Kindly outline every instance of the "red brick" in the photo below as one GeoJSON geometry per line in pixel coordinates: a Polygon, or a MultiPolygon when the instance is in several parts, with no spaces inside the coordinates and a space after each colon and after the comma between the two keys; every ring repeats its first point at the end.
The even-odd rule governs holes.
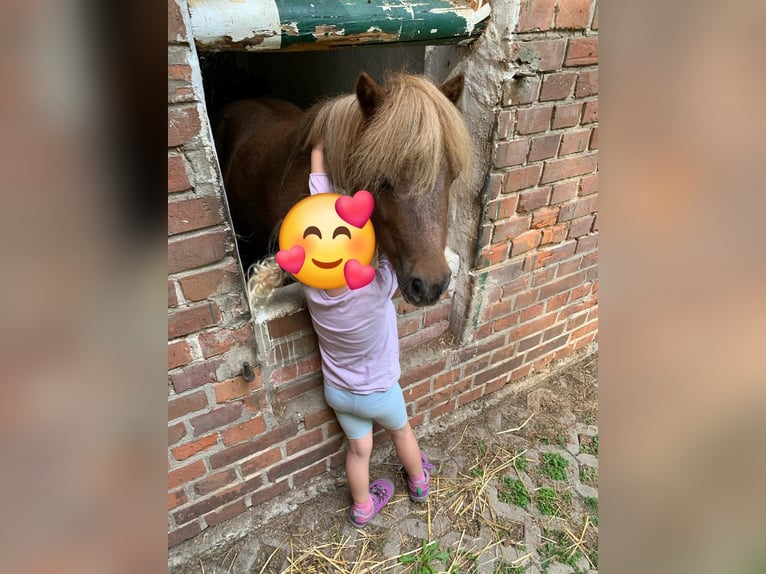
{"type": "Polygon", "coordinates": [[[422,327],[421,322],[422,317],[414,317],[403,320],[397,321],[397,325],[398,337],[401,338],[407,335],[415,332],[422,327]]]}
{"type": "Polygon", "coordinates": [[[517,217],[501,224],[496,225],[494,240],[500,243],[506,242],[526,231],[530,229],[530,216],[524,217],[517,217]]]}
{"type": "Polygon", "coordinates": [[[237,377],[213,384],[217,403],[224,403],[233,400],[242,398],[262,388],[263,387],[260,367],[255,367],[254,372],[256,376],[254,380],[249,382],[242,377],[237,377]]]}
{"type": "Polygon", "coordinates": [[[327,443],[321,444],[312,450],[307,451],[303,451],[301,455],[293,459],[281,463],[268,470],[269,481],[274,482],[283,477],[287,476],[335,453],[339,448],[343,441],[343,437],[339,436],[331,439],[327,443]]]}
{"type": "Polygon", "coordinates": [[[540,137],[534,139],[533,138],[528,157],[528,161],[531,162],[547,159],[556,155],[562,136],[559,134],[553,134],[540,137]]]}
{"type": "Polygon", "coordinates": [[[302,331],[311,331],[313,328],[309,311],[303,310],[298,312],[271,320],[268,323],[269,335],[273,338],[280,338],[302,331]]]}
{"type": "Polygon", "coordinates": [[[168,280],[168,307],[175,307],[178,305],[178,301],[175,282],[171,280],[168,280]]]}
{"type": "Polygon", "coordinates": [[[542,165],[533,165],[512,169],[507,172],[504,180],[503,189],[503,193],[509,193],[536,186],[539,180],[542,169],[542,165]]]}
{"type": "Polygon", "coordinates": [[[223,440],[224,445],[229,446],[240,442],[249,439],[262,435],[266,431],[266,427],[264,419],[262,415],[258,415],[249,420],[232,427],[222,430],[220,434],[223,440]]]}
{"type": "Polygon", "coordinates": [[[549,183],[593,172],[597,166],[597,158],[593,155],[583,156],[579,155],[569,158],[550,160],[546,162],[541,179],[541,183],[549,183]]]}
{"type": "MultiPolygon", "coordinates": [[[[228,329],[220,328],[213,331],[202,333],[198,335],[198,340],[202,351],[203,357],[208,358],[222,354],[228,351],[236,345],[245,345],[254,346],[254,337],[252,324],[248,323],[237,329],[228,329]]],[[[259,375],[259,367],[254,365],[254,369],[259,375]]]]}
{"type": "Polygon", "coordinates": [[[501,110],[498,115],[497,127],[496,134],[498,139],[505,139],[511,136],[513,132],[514,120],[514,110],[501,110]]]}
{"type": "Polygon", "coordinates": [[[576,252],[579,253],[593,251],[597,249],[598,243],[598,234],[596,234],[586,237],[582,237],[578,239],[577,244],[576,252]]]}
{"type": "Polygon", "coordinates": [[[198,436],[213,429],[220,428],[234,421],[240,417],[242,409],[242,403],[230,403],[215,408],[207,413],[191,418],[190,422],[195,432],[195,436],[198,436]]]}
{"type": "Polygon", "coordinates": [[[598,174],[595,174],[582,177],[580,181],[580,188],[579,195],[586,196],[598,192],[598,174]]]}
{"type": "Polygon", "coordinates": [[[175,193],[192,189],[186,171],[183,156],[178,154],[172,154],[168,156],[168,193],[175,193]]]}
{"type": "Polygon", "coordinates": [[[186,494],[183,490],[176,490],[176,491],[168,493],[168,510],[171,510],[187,502],[188,498],[186,494]]]}
{"type": "Polygon", "coordinates": [[[442,405],[435,407],[430,410],[430,420],[432,421],[437,418],[447,413],[451,412],[455,410],[456,400],[452,399],[453,400],[448,401],[442,405]]]}
{"type": "Polygon", "coordinates": [[[170,370],[190,363],[192,359],[191,349],[187,341],[183,340],[168,344],[168,370],[170,370]]]}
{"type": "Polygon", "coordinates": [[[544,206],[548,203],[551,187],[545,187],[521,193],[519,199],[517,210],[520,213],[530,212],[544,206]]]}
{"type": "Polygon", "coordinates": [[[511,43],[511,59],[520,66],[525,66],[540,72],[552,71],[561,67],[566,47],[566,39],[552,39],[517,42],[511,43]]]}
{"type": "Polygon", "coordinates": [[[495,162],[494,166],[497,168],[511,167],[510,166],[523,164],[526,158],[529,145],[529,140],[525,138],[519,140],[505,141],[499,142],[496,147],[495,162]]]}
{"type": "Polygon", "coordinates": [[[496,267],[488,272],[488,276],[492,279],[492,281],[498,285],[502,285],[518,277],[521,273],[522,267],[521,262],[507,262],[504,264],[496,267]]]}
{"type": "Polygon", "coordinates": [[[570,223],[568,238],[577,238],[590,233],[594,218],[593,214],[574,220],[570,223]]]}
{"type": "Polygon", "coordinates": [[[171,374],[170,379],[176,392],[180,393],[190,389],[207,383],[216,381],[216,371],[223,362],[221,358],[216,358],[200,363],[192,364],[183,368],[180,372],[171,374]]]}
{"type": "Polygon", "coordinates": [[[567,301],[569,296],[568,292],[565,292],[550,298],[546,301],[545,310],[548,313],[559,309],[565,305],[567,301]]]}
{"type": "Polygon", "coordinates": [[[555,314],[550,314],[539,317],[517,327],[510,332],[509,336],[511,341],[518,341],[536,333],[540,333],[553,324],[556,318],[555,314]]]}
{"type": "Polygon", "coordinates": [[[571,333],[571,339],[577,339],[588,334],[593,332],[597,330],[598,326],[597,322],[586,323],[583,327],[581,327],[571,333]]]}
{"type": "Polygon", "coordinates": [[[514,215],[518,201],[518,197],[515,195],[509,197],[505,197],[500,200],[492,202],[486,206],[487,220],[494,221],[505,219],[514,215]]]}
{"type": "Polygon", "coordinates": [[[237,484],[217,493],[210,497],[197,502],[174,513],[173,515],[177,523],[183,523],[220,508],[229,503],[245,496],[250,492],[263,485],[263,479],[259,475],[248,480],[237,484]]]}
{"type": "Polygon", "coordinates": [[[449,319],[452,306],[449,304],[439,304],[439,305],[429,308],[425,311],[424,324],[426,326],[441,321],[449,319]]]}
{"type": "Polygon", "coordinates": [[[549,362],[553,359],[552,352],[559,348],[566,345],[569,339],[569,335],[568,334],[559,337],[548,342],[539,347],[528,352],[525,358],[525,361],[532,361],[544,355],[548,358],[535,368],[539,369],[543,365],[549,362]]]}
{"type": "Polygon", "coordinates": [[[585,281],[587,276],[585,272],[579,272],[579,273],[557,280],[540,288],[538,296],[538,300],[545,300],[553,296],[573,288],[581,284],[585,281]]]}
{"type": "Polygon", "coordinates": [[[542,236],[541,245],[552,243],[558,243],[562,241],[566,238],[568,230],[568,225],[565,223],[561,223],[550,227],[542,229],[542,236]]]}
{"type": "Polygon", "coordinates": [[[569,39],[564,64],[566,66],[580,66],[594,64],[598,63],[598,37],[575,37],[569,39]]]}
{"type": "Polygon", "coordinates": [[[189,237],[177,237],[168,241],[168,273],[175,273],[196,268],[220,261],[225,255],[229,248],[226,234],[222,231],[216,230],[189,237]]]}
{"type": "Polygon", "coordinates": [[[315,430],[305,432],[293,439],[286,442],[286,453],[288,457],[310,448],[315,445],[321,443],[323,438],[323,434],[321,429],[313,429],[315,430]]]}
{"type": "Polygon", "coordinates": [[[591,129],[583,129],[563,134],[563,137],[558,156],[564,156],[585,151],[588,149],[588,145],[591,129]]]}
{"type": "Polygon", "coordinates": [[[173,147],[180,146],[192,140],[200,132],[200,119],[198,113],[197,107],[193,105],[185,105],[168,109],[168,147],[173,147]]]}
{"type": "MultiPolygon", "coordinates": [[[[260,490],[252,494],[251,498],[252,506],[255,507],[262,503],[275,497],[289,490],[288,480],[283,480],[260,490]]],[[[345,460],[345,456],[344,454],[341,460],[345,460]]]]}
{"type": "Polygon", "coordinates": [[[559,264],[556,269],[556,273],[557,277],[562,277],[570,274],[575,272],[580,269],[580,265],[583,257],[577,257],[567,261],[559,264]]]}
{"type": "Polygon", "coordinates": [[[531,228],[536,229],[555,225],[557,221],[559,211],[559,207],[542,207],[536,210],[532,215],[532,223],[531,228]]]}
{"type": "Polygon", "coordinates": [[[598,93],[598,69],[592,70],[584,70],[580,72],[575,89],[575,97],[580,98],[597,95],[598,93]]]}
{"type": "Polygon", "coordinates": [[[187,36],[185,24],[183,20],[182,14],[179,6],[175,0],[168,0],[168,43],[178,42],[186,40],[187,36]]]}
{"type": "Polygon", "coordinates": [[[281,451],[281,447],[275,447],[259,455],[248,460],[241,465],[241,469],[244,476],[248,476],[264,470],[278,462],[282,459],[281,451]]]}
{"type": "Polygon", "coordinates": [[[236,516],[245,512],[247,508],[243,498],[227,505],[223,506],[212,512],[204,515],[205,521],[209,527],[219,524],[236,516]]]}
{"type": "Polygon", "coordinates": [[[201,198],[186,199],[178,201],[168,202],[168,235],[174,235],[180,233],[204,228],[216,225],[223,222],[222,211],[222,205],[219,199],[214,197],[199,197],[201,198]]]}
{"type": "Polygon", "coordinates": [[[175,444],[181,440],[186,434],[186,428],[182,421],[173,425],[168,425],[168,446],[175,444]]]}
{"type": "Polygon", "coordinates": [[[550,202],[553,205],[568,201],[576,197],[578,187],[576,181],[568,181],[570,182],[556,183],[553,186],[550,202]]]}
{"type": "Polygon", "coordinates": [[[584,124],[588,124],[598,122],[598,100],[590,100],[585,103],[582,116],[581,123],[584,124]]]}
{"type": "Polygon", "coordinates": [[[199,460],[192,463],[174,470],[168,473],[168,491],[173,490],[199,477],[203,476],[206,472],[205,466],[202,460],[199,460]]]}
{"type": "Polygon", "coordinates": [[[194,537],[202,531],[201,525],[197,521],[191,522],[179,528],[168,533],[168,548],[171,548],[177,545],[183,541],[194,537]]]}
{"type": "Polygon", "coordinates": [[[537,95],[539,90],[540,80],[539,76],[517,76],[503,82],[503,96],[502,105],[504,106],[529,104],[537,100],[537,95]]]}
{"type": "MultiPolygon", "coordinates": [[[[555,275],[555,268],[539,269],[535,268],[532,279],[532,287],[537,287],[543,284],[550,283],[548,282],[552,281],[555,275]]],[[[537,265],[538,254],[535,254],[534,265],[537,265]]],[[[520,306],[517,304],[517,309],[520,306]]]]}
{"type": "Polygon", "coordinates": [[[168,103],[175,103],[190,102],[196,99],[191,81],[192,77],[191,68],[188,64],[168,64],[168,103]]]}
{"type": "Polygon", "coordinates": [[[538,317],[542,316],[544,308],[544,303],[538,303],[531,306],[521,310],[519,314],[519,322],[524,323],[538,317]]]}
{"type": "Polygon", "coordinates": [[[597,126],[592,129],[592,130],[589,147],[589,149],[594,150],[598,149],[598,126],[597,126]]]}
{"type": "Polygon", "coordinates": [[[408,369],[403,367],[399,383],[404,389],[413,383],[428,379],[444,370],[446,363],[446,358],[442,357],[443,358],[436,359],[432,362],[408,369]]]}
{"type": "Polygon", "coordinates": [[[197,392],[168,400],[168,420],[171,421],[192,412],[201,410],[208,406],[206,394],[202,390],[197,392]]]}
{"type": "Polygon", "coordinates": [[[172,453],[175,459],[179,461],[184,460],[217,444],[218,436],[217,434],[212,434],[172,449],[172,453]]]}
{"type": "Polygon", "coordinates": [[[334,413],[331,409],[327,408],[326,409],[306,415],[304,420],[306,429],[310,429],[321,426],[329,421],[335,420],[334,413]]]}
{"type": "Polygon", "coordinates": [[[209,457],[211,468],[216,469],[244,459],[250,456],[266,449],[296,434],[297,432],[297,427],[293,422],[273,429],[260,438],[240,443],[213,454],[209,457]]]}
{"type": "Polygon", "coordinates": [[[550,126],[553,109],[552,105],[543,107],[524,108],[517,110],[516,132],[520,134],[527,134],[543,132],[548,130],[550,126]]]}
{"type": "Polygon", "coordinates": [[[539,333],[522,340],[518,342],[518,352],[521,353],[525,352],[533,348],[539,344],[541,337],[539,333]]]}
{"type": "Polygon", "coordinates": [[[518,236],[512,241],[511,254],[512,257],[536,247],[540,244],[541,238],[541,232],[537,230],[531,230],[518,236]]]}
{"type": "Polygon", "coordinates": [[[587,28],[590,21],[590,10],[591,0],[558,0],[555,15],[555,29],[583,29],[587,28]]]}
{"type": "Polygon", "coordinates": [[[554,264],[575,254],[576,244],[575,242],[570,242],[550,249],[538,252],[538,257],[536,261],[536,266],[538,268],[554,264]]]}
{"type": "Polygon", "coordinates": [[[168,339],[172,339],[184,336],[204,329],[216,325],[221,318],[220,311],[216,303],[210,301],[187,307],[175,309],[168,313],[168,339]]]}
{"type": "Polygon", "coordinates": [[[597,196],[588,196],[590,197],[581,198],[570,202],[561,207],[559,215],[559,221],[566,221],[581,217],[597,211],[598,207],[597,202],[597,196]]]}
{"type": "Polygon", "coordinates": [[[544,77],[540,91],[539,98],[540,101],[548,101],[566,99],[571,95],[577,78],[576,72],[561,72],[557,73],[548,74],[544,77]]]}
{"type": "Polygon", "coordinates": [[[552,124],[552,129],[560,129],[577,125],[580,119],[580,115],[583,105],[580,103],[572,103],[574,104],[555,105],[552,124]]]}
{"type": "Polygon", "coordinates": [[[411,335],[409,335],[400,341],[400,350],[403,351],[425,343],[439,337],[447,331],[449,327],[449,323],[445,321],[441,323],[424,328],[411,335]]]}
{"type": "Polygon", "coordinates": [[[542,31],[551,29],[553,23],[557,0],[522,0],[521,3],[518,22],[515,31],[519,32],[536,31],[542,31]]]}

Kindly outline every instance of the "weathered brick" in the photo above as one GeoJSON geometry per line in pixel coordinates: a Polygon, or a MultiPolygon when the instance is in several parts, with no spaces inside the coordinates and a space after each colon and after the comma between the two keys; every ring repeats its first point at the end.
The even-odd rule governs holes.
{"type": "Polygon", "coordinates": [[[173,490],[199,477],[203,476],[206,472],[205,466],[202,460],[199,460],[192,463],[173,470],[168,473],[168,491],[173,490]]]}
{"type": "Polygon", "coordinates": [[[598,5],[596,5],[596,7],[594,11],[593,20],[591,24],[591,29],[594,30],[598,30],[598,5]]]}
{"type": "Polygon", "coordinates": [[[540,83],[540,78],[537,76],[517,76],[503,82],[503,99],[502,101],[504,106],[529,104],[537,100],[540,83]]]}
{"type": "Polygon", "coordinates": [[[545,300],[564,291],[569,290],[581,284],[586,280],[587,276],[585,272],[579,272],[579,273],[557,280],[540,288],[538,296],[538,300],[545,300]]]}
{"type": "Polygon", "coordinates": [[[539,180],[542,169],[542,165],[536,165],[526,166],[518,168],[514,168],[508,171],[504,180],[503,189],[503,193],[510,193],[536,186],[539,180]]]}
{"type": "Polygon", "coordinates": [[[194,484],[194,490],[198,495],[203,496],[207,495],[221,489],[237,480],[237,475],[233,468],[227,470],[212,474],[194,484]]]}
{"type": "Polygon", "coordinates": [[[247,508],[244,499],[240,499],[221,507],[214,511],[204,515],[205,521],[209,527],[219,524],[236,516],[245,512],[247,508]]]}
{"type": "Polygon", "coordinates": [[[264,419],[262,415],[258,415],[249,420],[225,429],[220,432],[224,445],[229,446],[254,437],[259,436],[266,432],[266,427],[264,419]]]}
{"type": "Polygon", "coordinates": [[[310,448],[315,445],[321,443],[323,438],[323,434],[321,429],[315,429],[300,434],[286,443],[286,453],[288,457],[292,456],[297,453],[310,448]]]}
{"type": "Polygon", "coordinates": [[[168,156],[168,193],[175,193],[185,191],[192,188],[186,172],[183,156],[178,154],[172,154],[168,156]]]}
{"type": "Polygon", "coordinates": [[[195,436],[198,436],[213,429],[220,428],[234,421],[240,417],[242,409],[242,403],[230,403],[215,408],[209,412],[190,419],[190,423],[194,429],[195,436]]]}
{"type": "Polygon", "coordinates": [[[528,155],[528,161],[531,162],[547,159],[556,155],[562,136],[560,133],[533,138],[528,155]]]}
{"type": "Polygon", "coordinates": [[[237,377],[213,384],[217,403],[223,403],[242,398],[262,388],[263,386],[260,367],[254,368],[255,380],[248,382],[242,377],[237,377]]]}
{"type": "Polygon", "coordinates": [[[551,205],[562,203],[573,199],[577,194],[578,186],[576,181],[569,181],[567,182],[557,183],[553,185],[550,201],[551,205]]]}
{"type": "Polygon", "coordinates": [[[403,389],[413,383],[427,379],[444,370],[446,363],[446,358],[442,357],[431,362],[404,370],[403,368],[402,376],[400,378],[399,383],[403,389]]]}
{"type": "Polygon", "coordinates": [[[177,511],[173,515],[177,523],[183,523],[220,508],[229,503],[245,496],[250,492],[263,485],[262,477],[256,476],[252,478],[221,491],[208,498],[202,500],[177,511]]]}
{"type": "Polygon", "coordinates": [[[583,125],[598,122],[598,100],[588,100],[584,105],[584,107],[581,122],[583,125]]]}
{"type": "Polygon", "coordinates": [[[184,444],[172,449],[172,453],[175,459],[179,461],[182,461],[217,444],[218,437],[217,433],[200,438],[189,443],[184,444]]]}
{"type": "MultiPolygon", "coordinates": [[[[203,357],[208,358],[220,355],[228,351],[234,346],[245,345],[254,346],[254,337],[252,323],[248,323],[237,329],[220,328],[213,331],[201,333],[197,337],[201,348],[203,357]]],[[[260,376],[260,367],[254,366],[256,376],[260,376]]]]}
{"type": "Polygon", "coordinates": [[[598,233],[590,236],[585,237],[581,237],[577,240],[577,244],[576,253],[581,253],[586,252],[593,251],[597,248],[598,244],[598,233]]]}
{"type": "Polygon", "coordinates": [[[562,241],[566,238],[568,231],[568,224],[564,223],[561,223],[550,227],[542,229],[542,234],[541,245],[552,243],[558,243],[562,241]]]}
{"type": "Polygon", "coordinates": [[[591,0],[558,0],[555,13],[555,29],[583,29],[587,28],[590,20],[590,10],[591,0]]]}
{"type": "Polygon", "coordinates": [[[593,214],[571,221],[569,228],[568,238],[573,239],[590,233],[594,218],[593,214]]]}
{"type": "Polygon", "coordinates": [[[317,371],[314,375],[300,379],[279,387],[276,394],[276,399],[278,403],[283,404],[300,396],[314,391],[318,401],[322,395],[322,378],[319,369],[317,365],[317,371]]]}
{"type": "Polygon", "coordinates": [[[542,107],[538,107],[524,108],[517,110],[516,132],[523,135],[547,131],[550,127],[553,110],[553,106],[546,106],[542,107]]]}
{"type": "Polygon", "coordinates": [[[580,181],[580,188],[579,195],[586,196],[598,192],[598,174],[594,174],[582,177],[580,181]]]}
{"type": "Polygon", "coordinates": [[[559,72],[548,74],[544,77],[540,91],[539,98],[540,101],[545,101],[560,100],[568,98],[572,93],[577,77],[577,72],[559,72]]]}
{"type": "Polygon", "coordinates": [[[169,376],[176,392],[180,393],[190,389],[207,383],[216,381],[216,370],[223,363],[222,358],[215,358],[204,362],[191,364],[181,369],[178,373],[174,373],[169,376]]]}
{"type": "Polygon", "coordinates": [[[176,368],[190,363],[192,359],[191,349],[187,341],[183,340],[174,342],[168,344],[168,370],[176,368]]]}
{"type": "Polygon", "coordinates": [[[168,420],[171,421],[192,412],[201,410],[208,406],[206,394],[202,391],[198,391],[193,393],[172,399],[168,401],[168,420]]]}
{"type": "Polygon", "coordinates": [[[536,261],[536,267],[543,267],[556,263],[574,255],[576,247],[576,242],[568,242],[550,249],[538,251],[538,257],[536,261]]]}
{"type": "Polygon", "coordinates": [[[519,18],[516,26],[515,31],[519,32],[536,31],[544,31],[552,28],[554,20],[554,15],[556,8],[557,0],[523,0],[520,7],[519,18]]]}
{"type": "Polygon", "coordinates": [[[558,219],[559,207],[552,207],[546,206],[534,211],[532,215],[532,221],[531,228],[538,229],[555,225],[558,219]]]}
{"type": "Polygon", "coordinates": [[[591,133],[591,129],[584,129],[580,130],[577,130],[563,134],[561,145],[558,154],[560,156],[564,156],[585,151],[588,149],[588,144],[591,133]]]}
{"type": "MultiPolygon", "coordinates": [[[[256,506],[281,494],[289,490],[288,480],[284,480],[258,490],[251,495],[252,506],[256,506]]],[[[338,457],[339,461],[342,462],[345,460],[345,453],[340,453],[343,455],[338,457]]]]}
{"type": "Polygon", "coordinates": [[[496,134],[498,139],[504,139],[512,136],[514,123],[514,110],[502,110],[498,113],[497,120],[497,127],[496,134]]]}
{"type": "Polygon", "coordinates": [[[554,114],[551,127],[553,129],[559,129],[568,127],[572,127],[578,124],[583,104],[581,103],[556,105],[554,109],[554,114]]]}
{"type": "Polygon", "coordinates": [[[268,474],[269,480],[274,482],[280,478],[287,476],[308,465],[316,462],[329,456],[337,451],[342,443],[342,437],[334,437],[326,443],[319,445],[312,450],[302,452],[301,455],[293,459],[281,463],[269,469],[268,474]]]}
{"type": "Polygon", "coordinates": [[[196,105],[185,105],[183,106],[168,108],[168,147],[176,147],[187,143],[197,136],[200,130],[200,119],[196,105]]]}
{"type": "Polygon", "coordinates": [[[400,340],[400,350],[403,351],[423,344],[429,341],[433,340],[442,335],[449,329],[449,324],[447,321],[426,327],[400,340]]]}
{"type": "Polygon", "coordinates": [[[529,215],[524,217],[517,217],[496,225],[494,239],[499,243],[508,241],[526,231],[530,228],[530,219],[529,215]]]}
{"type": "Polygon", "coordinates": [[[536,247],[540,244],[541,238],[541,232],[537,230],[530,230],[514,238],[512,242],[511,253],[511,257],[512,257],[536,247]]]}
{"type": "Polygon", "coordinates": [[[169,64],[167,77],[168,81],[168,103],[193,102],[196,98],[191,80],[192,76],[191,67],[187,64],[169,64]]]}
{"type": "Polygon", "coordinates": [[[598,37],[574,37],[569,39],[564,62],[564,66],[578,66],[589,65],[598,63],[598,37]]]}
{"type": "MultiPolygon", "coordinates": [[[[520,213],[525,213],[534,211],[548,204],[548,200],[550,196],[551,187],[545,187],[520,194],[517,210],[520,213]]],[[[540,226],[531,226],[535,228],[540,226]]]]}
{"type": "Polygon", "coordinates": [[[215,197],[199,197],[201,198],[185,199],[178,201],[172,201],[168,203],[168,234],[173,235],[184,232],[200,229],[217,225],[223,222],[221,201],[215,197]]]}
{"type": "Polygon", "coordinates": [[[173,445],[179,442],[186,434],[186,428],[182,421],[181,422],[168,426],[168,446],[173,445]]]}
{"type": "Polygon", "coordinates": [[[175,0],[168,0],[168,43],[183,41],[185,41],[187,37],[186,27],[179,6],[175,0]]]}
{"type": "Polygon", "coordinates": [[[176,307],[178,304],[178,299],[176,289],[176,285],[175,281],[168,279],[168,307],[176,307]]]}
{"type": "Polygon", "coordinates": [[[584,216],[593,212],[597,211],[597,196],[591,196],[571,201],[561,207],[559,214],[559,221],[567,221],[584,216]]]}
{"type": "Polygon", "coordinates": [[[495,162],[494,166],[497,168],[511,167],[510,166],[523,164],[526,158],[529,145],[529,141],[526,137],[518,140],[502,141],[497,144],[495,156],[495,162]]]}
{"type": "Polygon", "coordinates": [[[553,357],[549,355],[555,350],[566,345],[569,339],[569,334],[566,334],[550,341],[528,352],[525,358],[525,361],[533,361],[538,358],[543,356],[547,356],[547,360],[542,363],[538,368],[544,364],[551,361],[553,357]]]}
{"type": "Polygon", "coordinates": [[[196,268],[219,261],[224,257],[228,249],[226,234],[220,230],[214,230],[190,237],[178,236],[168,241],[168,273],[174,273],[196,268]]]}
{"type": "Polygon", "coordinates": [[[513,329],[509,334],[510,340],[517,341],[521,340],[535,333],[540,333],[553,324],[556,318],[556,314],[548,314],[534,319],[513,329]]]}
{"type": "Polygon", "coordinates": [[[187,524],[168,533],[168,548],[171,548],[179,544],[183,541],[192,538],[201,532],[202,528],[198,521],[194,521],[187,524]]]}
{"type": "MultiPolygon", "coordinates": [[[[539,269],[535,267],[532,279],[532,286],[537,287],[543,284],[549,283],[555,276],[555,268],[551,268],[539,269]]],[[[539,257],[539,253],[535,254],[534,263],[535,266],[539,257]]],[[[516,298],[519,300],[521,298],[516,298]]],[[[518,309],[518,303],[517,306],[518,309]]]]}
{"type": "Polygon", "coordinates": [[[592,70],[584,70],[580,72],[575,89],[575,97],[580,98],[597,95],[598,93],[598,72],[597,68],[592,70]]]}
{"type": "Polygon", "coordinates": [[[178,507],[187,502],[188,498],[186,494],[183,490],[176,490],[176,491],[168,493],[168,511],[178,507]]]}
{"type": "Polygon", "coordinates": [[[301,311],[285,316],[270,320],[268,324],[269,335],[273,338],[280,338],[301,331],[309,331],[313,329],[310,314],[306,309],[301,311]]]}
{"type": "Polygon", "coordinates": [[[519,277],[522,271],[522,262],[518,261],[516,262],[507,262],[488,271],[489,278],[498,285],[502,285],[519,277]]]}
{"type": "Polygon", "coordinates": [[[278,462],[282,459],[281,448],[279,447],[274,447],[261,454],[249,459],[241,464],[241,469],[244,476],[248,476],[264,470],[278,462]]]}
{"type": "Polygon", "coordinates": [[[172,339],[188,335],[202,330],[215,325],[220,321],[221,317],[220,311],[216,303],[211,301],[182,308],[173,309],[168,314],[168,339],[172,339]]]}
{"type": "Polygon", "coordinates": [[[244,459],[251,455],[258,453],[298,433],[296,423],[290,423],[273,429],[260,438],[244,442],[227,448],[210,456],[209,459],[211,468],[216,469],[244,459]]]}
{"type": "Polygon", "coordinates": [[[593,172],[597,166],[597,158],[593,155],[584,156],[580,155],[574,157],[546,161],[541,179],[541,183],[549,183],[593,172]]]}
{"type": "Polygon", "coordinates": [[[598,149],[598,126],[597,126],[592,129],[592,131],[589,145],[589,149],[594,150],[598,149]]]}
{"type": "Polygon", "coordinates": [[[442,303],[426,309],[423,324],[427,326],[431,324],[449,319],[452,306],[451,304],[442,303]]]}

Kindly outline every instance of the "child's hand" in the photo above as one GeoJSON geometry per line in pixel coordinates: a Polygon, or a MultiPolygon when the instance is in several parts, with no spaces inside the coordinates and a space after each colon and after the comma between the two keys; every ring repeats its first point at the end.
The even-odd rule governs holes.
{"type": "Polygon", "coordinates": [[[325,161],[324,148],[323,142],[321,141],[315,143],[311,152],[311,173],[327,173],[325,161]]]}

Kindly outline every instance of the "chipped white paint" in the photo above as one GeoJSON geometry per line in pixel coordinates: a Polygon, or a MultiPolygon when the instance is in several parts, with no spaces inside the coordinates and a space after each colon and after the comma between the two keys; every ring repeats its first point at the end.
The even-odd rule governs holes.
{"type": "Polygon", "coordinates": [[[430,31],[431,34],[433,34],[439,31],[438,30],[437,28],[432,28],[430,31]]]}
{"type": "Polygon", "coordinates": [[[461,8],[456,7],[446,8],[435,8],[428,11],[435,14],[452,13],[465,19],[466,25],[466,34],[471,34],[473,31],[476,25],[488,17],[491,12],[491,7],[489,3],[485,3],[476,10],[474,10],[469,6],[461,8]]]}
{"type": "Polygon", "coordinates": [[[234,2],[227,0],[189,0],[193,35],[195,40],[203,44],[213,44],[218,41],[240,42],[259,37],[264,40],[254,48],[261,49],[279,49],[281,45],[281,36],[280,17],[275,0],[242,0],[234,2]]]}

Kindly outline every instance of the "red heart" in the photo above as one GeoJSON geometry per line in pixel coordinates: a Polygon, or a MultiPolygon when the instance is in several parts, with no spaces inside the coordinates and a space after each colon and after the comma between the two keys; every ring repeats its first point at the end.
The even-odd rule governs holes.
{"type": "Polygon", "coordinates": [[[276,261],[282,269],[290,273],[295,274],[299,272],[303,265],[305,258],[305,251],[303,247],[299,245],[295,245],[288,250],[280,250],[276,255],[276,261]]]}
{"type": "Polygon", "coordinates": [[[367,285],[373,280],[375,273],[375,269],[369,265],[362,265],[357,259],[349,259],[344,266],[344,277],[349,288],[353,290],[358,289],[367,285]]]}
{"type": "Polygon", "coordinates": [[[337,199],[335,205],[335,209],[338,215],[346,222],[358,228],[362,229],[370,218],[374,208],[374,199],[371,193],[365,190],[359,190],[352,196],[342,196],[337,199]]]}

